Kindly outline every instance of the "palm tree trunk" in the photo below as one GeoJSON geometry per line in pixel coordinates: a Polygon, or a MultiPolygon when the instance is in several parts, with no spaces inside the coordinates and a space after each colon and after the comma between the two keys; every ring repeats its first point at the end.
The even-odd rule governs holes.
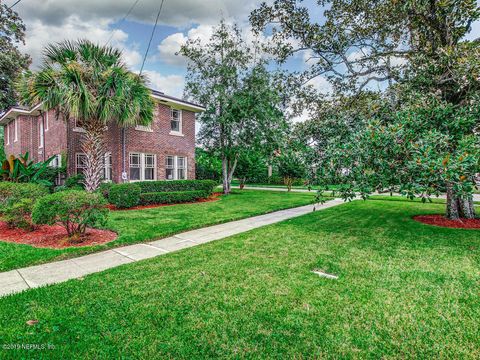
{"type": "Polygon", "coordinates": [[[104,157],[104,125],[99,126],[92,126],[86,129],[86,131],[83,135],[81,147],[86,157],[86,161],[84,171],[84,183],[86,191],[91,192],[95,191],[100,185],[102,178],[102,173],[104,157]]]}

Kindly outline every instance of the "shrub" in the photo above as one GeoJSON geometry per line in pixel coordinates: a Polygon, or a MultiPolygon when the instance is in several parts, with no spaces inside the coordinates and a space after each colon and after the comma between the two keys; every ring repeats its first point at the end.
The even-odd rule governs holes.
{"type": "Polygon", "coordinates": [[[65,182],[64,186],[67,188],[75,189],[82,188],[83,190],[84,186],[83,183],[84,179],[84,175],[82,174],[79,174],[71,176],[65,180],[65,182]]]}
{"type": "Polygon", "coordinates": [[[0,177],[6,181],[28,183],[32,183],[41,184],[47,186],[52,186],[51,182],[42,178],[44,174],[49,168],[49,164],[55,158],[52,157],[45,161],[36,163],[30,160],[29,153],[27,152],[23,155],[21,155],[17,158],[11,154],[8,159],[7,159],[2,162],[0,170],[0,177]]]}
{"type": "Polygon", "coordinates": [[[84,191],[72,190],[55,193],[45,196],[39,199],[33,207],[32,218],[34,224],[42,224],[53,225],[60,222],[66,230],[70,238],[75,237],[79,237],[85,233],[87,226],[104,225],[106,221],[108,213],[105,200],[100,194],[94,193],[88,193],[84,191]]]}
{"type": "Polygon", "coordinates": [[[139,204],[140,195],[141,191],[141,187],[135,183],[126,183],[124,184],[115,184],[111,186],[109,193],[108,199],[110,203],[115,205],[118,208],[130,208],[135,206],[139,204]]]}
{"type": "Polygon", "coordinates": [[[22,183],[0,182],[0,213],[3,209],[7,209],[9,206],[22,199],[30,199],[34,202],[39,198],[43,196],[48,194],[48,190],[45,186],[37,184],[29,183],[22,183]]]}
{"type": "Polygon", "coordinates": [[[104,197],[104,198],[108,200],[109,198],[110,189],[115,185],[114,183],[110,182],[102,182],[97,190],[97,192],[101,193],[104,197]]]}
{"type": "Polygon", "coordinates": [[[34,201],[30,198],[25,198],[15,202],[6,208],[4,212],[4,219],[7,223],[9,227],[14,228],[19,228],[30,231],[34,229],[34,225],[31,220],[30,216],[34,205],[34,201]]]}
{"type": "Polygon", "coordinates": [[[167,192],[192,191],[203,191],[210,195],[213,191],[216,186],[217,186],[217,182],[210,180],[177,180],[173,181],[148,181],[135,183],[141,187],[141,193],[167,192]]]}
{"type": "Polygon", "coordinates": [[[140,205],[163,204],[170,204],[188,202],[192,202],[197,200],[201,198],[205,198],[209,196],[205,191],[199,190],[195,190],[191,191],[169,192],[162,192],[144,193],[140,194],[140,205]]]}

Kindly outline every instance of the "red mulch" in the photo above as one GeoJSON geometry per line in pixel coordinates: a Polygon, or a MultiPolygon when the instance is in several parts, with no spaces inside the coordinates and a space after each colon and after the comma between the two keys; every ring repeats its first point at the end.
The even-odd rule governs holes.
{"type": "Polygon", "coordinates": [[[19,229],[10,229],[5,222],[0,222],[0,241],[3,241],[29,245],[40,248],[53,248],[58,249],[62,248],[75,247],[92,246],[106,243],[114,240],[117,238],[117,234],[111,231],[95,229],[87,229],[86,235],[76,241],[69,241],[66,230],[60,225],[51,226],[43,225],[31,232],[19,229]]]}
{"type": "Polygon", "coordinates": [[[139,210],[155,208],[161,207],[178,205],[183,204],[191,204],[209,202],[218,201],[219,199],[219,195],[220,197],[223,193],[219,192],[218,193],[214,193],[208,198],[206,198],[200,199],[194,202],[181,203],[171,204],[162,204],[144,205],[136,206],[131,208],[125,209],[120,209],[115,207],[115,205],[110,204],[106,207],[112,211],[120,211],[139,210]]]}
{"type": "Polygon", "coordinates": [[[480,229],[480,219],[471,219],[451,220],[446,218],[442,215],[438,214],[432,215],[421,215],[413,217],[414,220],[427,224],[436,226],[452,228],[473,229],[480,229]]]}

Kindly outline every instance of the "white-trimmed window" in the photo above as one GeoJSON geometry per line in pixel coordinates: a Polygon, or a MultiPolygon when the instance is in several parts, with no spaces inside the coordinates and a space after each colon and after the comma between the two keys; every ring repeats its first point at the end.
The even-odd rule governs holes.
{"type": "Polygon", "coordinates": [[[166,170],[166,176],[165,176],[167,180],[183,180],[187,179],[187,158],[182,156],[166,156],[166,162],[165,166],[166,170]]]}
{"type": "Polygon", "coordinates": [[[6,141],[6,145],[10,145],[10,134],[9,127],[10,129],[10,124],[6,124],[8,125],[4,126],[5,136],[6,141]]]}
{"type": "Polygon", "coordinates": [[[48,131],[49,129],[49,115],[48,111],[46,112],[45,113],[45,131],[48,131]]]}
{"type": "Polygon", "coordinates": [[[52,160],[49,165],[50,167],[55,168],[60,168],[62,165],[61,159],[62,160],[61,154],[57,154],[52,160]]]}
{"type": "Polygon", "coordinates": [[[129,153],[130,181],[147,181],[156,180],[156,154],[134,153],[129,153]]]}
{"type": "Polygon", "coordinates": [[[39,121],[39,148],[43,148],[44,146],[44,129],[43,118],[40,118],[39,121]]]}
{"type": "Polygon", "coordinates": [[[171,133],[178,134],[182,134],[182,111],[178,109],[171,108],[171,133]]]}
{"type": "Polygon", "coordinates": [[[108,181],[112,181],[112,156],[111,152],[106,152],[104,158],[104,163],[103,176],[103,180],[108,181]]]}
{"type": "Polygon", "coordinates": [[[86,167],[86,155],[83,153],[77,153],[76,156],[76,174],[83,174],[86,167]]]}
{"type": "Polygon", "coordinates": [[[15,119],[14,122],[14,142],[17,142],[18,140],[18,119],[15,119]]]}

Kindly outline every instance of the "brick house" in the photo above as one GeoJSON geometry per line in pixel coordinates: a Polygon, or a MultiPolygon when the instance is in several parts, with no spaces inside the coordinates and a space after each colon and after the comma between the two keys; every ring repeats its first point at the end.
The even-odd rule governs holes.
{"type": "MultiPolygon", "coordinates": [[[[106,130],[104,173],[104,179],[115,182],[151,180],[195,179],[195,114],[205,109],[201,106],[152,90],[152,95],[156,104],[154,119],[150,127],[137,126],[123,130],[114,124],[109,124],[106,130]]],[[[84,155],[81,151],[80,144],[83,130],[72,119],[67,123],[62,117],[57,117],[54,110],[43,111],[40,104],[32,108],[12,107],[0,118],[0,126],[4,126],[4,146],[6,155],[17,155],[29,152],[31,159],[37,162],[56,156],[50,165],[59,166],[66,161],[67,167],[67,177],[81,172],[84,165],[84,155]]]]}

